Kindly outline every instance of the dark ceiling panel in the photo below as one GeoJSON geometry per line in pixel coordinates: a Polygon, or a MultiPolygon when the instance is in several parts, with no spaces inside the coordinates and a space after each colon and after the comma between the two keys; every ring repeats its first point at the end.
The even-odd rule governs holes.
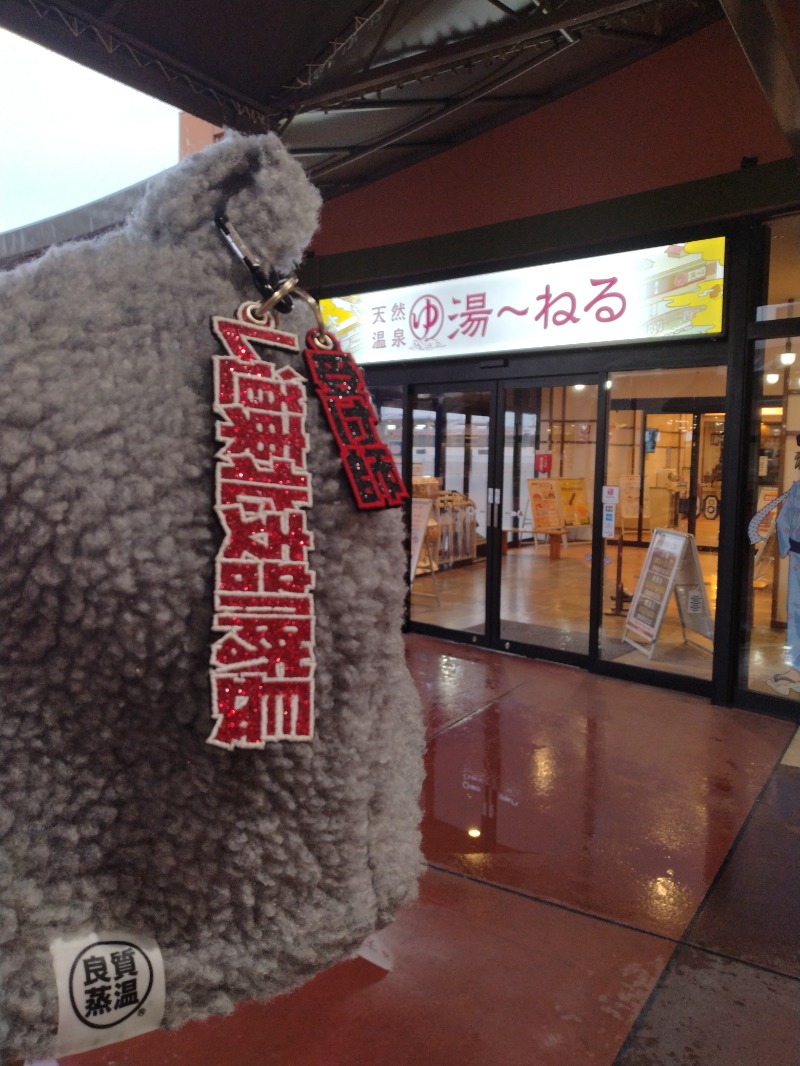
{"type": "Polygon", "coordinates": [[[234,3],[216,0],[171,0],[167,3],[155,3],[151,0],[126,0],[109,24],[133,39],[144,49],[155,49],[172,57],[180,64],[221,83],[232,83],[244,96],[264,102],[282,93],[309,61],[350,25],[364,5],[363,0],[316,0],[312,5],[294,2],[265,4],[262,0],[238,0],[234,3]],[[313,17],[309,17],[309,6],[313,6],[313,17]]]}
{"type": "Polygon", "coordinates": [[[58,4],[28,0],[2,0],[0,7],[0,25],[7,29],[133,88],[137,89],[216,124],[230,126],[246,132],[262,132],[270,127],[270,118],[262,102],[247,97],[234,77],[218,83],[202,69],[202,54],[195,55],[193,66],[185,66],[174,56],[153,47],[144,48],[139,40],[114,27],[90,17],[86,4],[76,5],[58,4]]]}
{"type": "MultiPolygon", "coordinates": [[[[211,122],[249,132],[274,128],[329,198],[418,161],[576,90],[724,16],[719,0],[290,0],[171,0],[167,5],[145,0],[0,0],[0,25],[211,122]]],[[[724,0],[728,4],[784,5],[795,0],[724,0]]]]}

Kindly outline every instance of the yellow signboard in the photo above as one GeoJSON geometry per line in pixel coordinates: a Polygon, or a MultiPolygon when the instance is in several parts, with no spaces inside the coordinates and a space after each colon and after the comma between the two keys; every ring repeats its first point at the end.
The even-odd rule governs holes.
{"type": "Polygon", "coordinates": [[[584,478],[560,478],[558,482],[564,525],[569,527],[584,526],[591,526],[591,519],[584,478]]]}

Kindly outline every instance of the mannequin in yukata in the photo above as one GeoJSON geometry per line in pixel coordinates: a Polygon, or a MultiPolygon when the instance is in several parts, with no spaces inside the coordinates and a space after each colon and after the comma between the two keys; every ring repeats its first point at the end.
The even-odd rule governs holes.
{"type": "MultiPolygon", "coordinates": [[[[800,691],[800,480],[796,480],[790,487],[788,491],[782,498],[782,503],[776,521],[776,531],[778,547],[781,558],[789,557],[789,569],[787,599],[787,631],[785,649],[785,658],[788,668],[769,679],[767,683],[774,691],[784,695],[800,691]]],[[[795,454],[795,467],[800,469],[800,450],[795,454]]],[[[800,434],[796,440],[800,446],[800,434]]]]}

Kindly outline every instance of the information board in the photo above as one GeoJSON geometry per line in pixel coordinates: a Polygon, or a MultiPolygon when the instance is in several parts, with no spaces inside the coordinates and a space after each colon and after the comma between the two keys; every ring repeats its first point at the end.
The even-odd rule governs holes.
{"type": "Polygon", "coordinates": [[[570,527],[591,526],[590,512],[586,490],[585,479],[581,478],[559,478],[558,483],[564,526],[570,527]]]}
{"type": "Polygon", "coordinates": [[[623,637],[626,642],[651,657],[655,648],[670,598],[674,594],[685,641],[708,651],[712,649],[689,639],[687,629],[713,642],[713,624],[695,540],[691,535],[674,530],[656,529],[653,534],[644,565],[628,611],[623,637]]]}
{"type": "Polygon", "coordinates": [[[533,529],[534,533],[546,533],[563,531],[564,523],[561,507],[561,498],[556,481],[546,478],[528,479],[528,487],[531,506],[533,529]]]}
{"type": "Polygon", "coordinates": [[[638,475],[621,475],[619,479],[620,497],[620,514],[623,519],[637,521],[640,515],[640,507],[642,518],[650,519],[650,505],[649,484],[646,478],[642,487],[642,477],[638,475]]]}

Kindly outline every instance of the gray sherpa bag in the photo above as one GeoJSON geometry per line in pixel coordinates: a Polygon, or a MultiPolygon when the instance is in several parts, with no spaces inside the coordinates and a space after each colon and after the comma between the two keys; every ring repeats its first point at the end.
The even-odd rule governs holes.
{"type": "MultiPolygon", "coordinates": [[[[206,742],[211,728],[209,669],[214,561],[223,534],[214,512],[214,435],[211,315],[232,316],[243,301],[257,299],[251,280],[214,228],[214,216],[222,210],[281,277],[299,260],[316,224],[320,198],[275,137],[230,137],[154,179],[124,228],[93,241],[58,248],[0,278],[0,618],[0,1044],[9,1058],[50,1054],[59,1017],[50,942],[88,930],[139,930],[155,939],[165,962],[167,1027],[286,991],[354,949],[416,892],[422,735],[419,700],[405,665],[400,629],[405,567],[401,510],[358,511],[345,479],[338,451],[311,389],[307,415],[314,502],[306,517],[315,542],[309,563],[316,574],[316,734],[311,743],[268,743],[263,750],[225,750],[206,742]]],[[[314,319],[298,305],[280,324],[303,339],[314,319]]]]}

